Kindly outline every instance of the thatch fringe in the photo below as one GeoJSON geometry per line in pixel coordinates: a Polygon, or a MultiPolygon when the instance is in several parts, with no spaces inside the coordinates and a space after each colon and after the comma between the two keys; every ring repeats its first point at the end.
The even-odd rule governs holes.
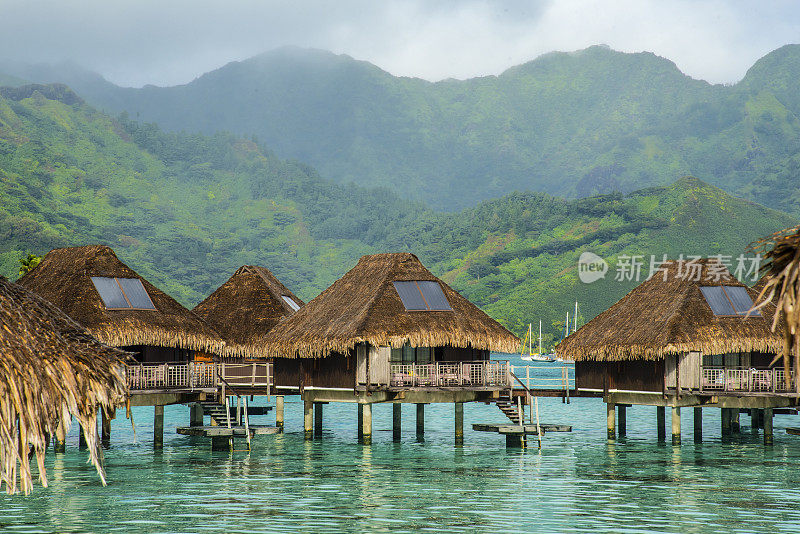
{"type": "Polygon", "coordinates": [[[371,345],[400,347],[407,343],[413,346],[424,347],[448,346],[505,352],[515,352],[519,346],[518,338],[426,269],[415,255],[408,253],[364,255],[356,266],[296,313],[273,328],[263,339],[264,348],[271,357],[321,358],[333,353],[344,353],[365,342],[371,345]],[[453,311],[407,311],[391,282],[404,280],[437,281],[451,305],[453,311]]]}
{"type": "MultiPolygon", "coordinates": [[[[769,323],[774,313],[774,308],[762,310],[763,316],[733,317],[715,316],[703,297],[700,286],[733,286],[746,287],[738,281],[721,265],[711,265],[719,261],[713,258],[698,261],[699,273],[697,277],[680,277],[678,262],[673,261],[666,264],[666,281],[662,272],[639,285],[608,309],[587,323],[556,346],[556,352],[565,359],[583,361],[659,360],[670,354],[698,351],[708,354],[757,351],[762,352],[778,352],[782,345],[781,339],[770,330],[769,323]],[[728,274],[728,280],[716,276],[723,270],[728,274]]],[[[748,294],[755,300],[757,292],[747,288],[748,294]]]]}
{"type": "MultiPolygon", "coordinates": [[[[775,306],[780,313],[775,313],[771,326],[773,331],[782,330],[782,344],[778,352],[783,362],[787,388],[791,386],[790,370],[793,364],[795,377],[800,377],[800,314],[800,226],[796,226],[775,233],[755,243],[752,249],[763,253],[766,261],[762,268],[763,276],[757,285],[760,289],[757,299],[759,308],[770,306],[776,299],[775,306]]],[[[800,380],[795,380],[796,393],[800,394],[800,380]]]]}
{"type": "Polygon", "coordinates": [[[98,408],[110,417],[117,406],[125,402],[128,393],[122,366],[123,352],[101,344],[55,306],[17,285],[0,278],[0,484],[5,484],[7,493],[15,493],[19,489],[26,494],[32,489],[32,471],[29,459],[29,447],[35,455],[41,485],[48,486],[44,458],[49,436],[65,436],[74,415],[83,427],[91,461],[105,485],[105,474],[102,463],[102,452],[96,430],[98,408]]]}
{"type": "Polygon", "coordinates": [[[186,349],[222,355],[226,353],[227,349],[226,344],[221,340],[180,330],[149,326],[145,325],[138,327],[129,323],[123,329],[116,326],[101,326],[90,329],[91,333],[100,341],[108,345],[119,347],[123,347],[135,345],[145,345],[186,349]]]}

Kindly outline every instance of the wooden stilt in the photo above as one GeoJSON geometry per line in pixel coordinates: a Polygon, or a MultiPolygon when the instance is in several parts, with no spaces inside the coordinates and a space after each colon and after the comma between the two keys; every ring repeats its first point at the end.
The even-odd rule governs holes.
{"type": "Polygon", "coordinates": [[[306,440],[313,439],[313,402],[309,400],[304,400],[304,436],[306,440]]]}
{"type": "Polygon", "coordinates": [[[615,403],[607,403],[607,437],[609,440],[613,440],[616,438],[615,419],[615,403]]]}
{"type": "Polygon", "coordinates": [[[425,404],[419,402],[416,406],[416,437],[418,441],[424,440],[425,412],[425,404]]]}
{"type": "Polygon", "coordinates": [[[314,403],[314,433],[317,438],[321,438],[322,434],[323,422],[323,403],[318,403],[314,403]]]}
{"type": "Polygon", "coordinates": [[[763,410],[764,445],[768,446],[773,445],[773,408],[768,408],[763,410]]]}
{"type": "Polygon", "coordinates": [[[228,451],[232,450],[232,438],[225,436],[212,436],[212,451],[228,451]]]}
{"type": "Polygon", "coordinates": [[[87,445],[85,437],[83,425],[79,425],[79,429],[78,442],[79,449],[84,449],[88,446],[87,445]]]}
{"type": "Polygon", "coordinates": [[[359,403],[357,405],[357,438],[359,443],[363,442],[363,404],[359,403]]]}
{"type": "Polygon", "coordinates": [[[203,406],[199,403],[194,403],[189,406],[190,414],[190,426],[203,426],[204,420],[204,413],[203,406]]]}
{"type": "Polygon", "coordinates": [[[731,431],[731,424],[732,416],[730,408],[721,408],[721,433],[724,437],[730,435],[731,431]]]}
{"type": "Polygon", "coordinates": [[[393,409],[393,441],[398,442],[401,440],[401,432],[402,420],[401,403],[395,403],[392,405],[393,409]]]}
{"type": "Polygon", "coordinates": [[[463,444],[464,435],[463,434],[463,416],[464,402],[456,402],[454,406],[454,414],[455,416],[454,420],[455,426],[455,442],[457,446],[463,444]]]}
{"type": "Polygon", "coordinates": [[[284,396],[276,396],[276,426],[282,431],[284,427],[284,396]]]}
{"type": "Polygon", "coordinates": [[[362,421],[362,443],[365,445],[371,445],[372,429],[372,404],[363,404],[362,421]]]}
{"type": "Polygon", "coordinates": [[[621,437],[626,435],[626,405],[618,405],[618,419],[617,423],[618,435],[621,437]]]}
{"type": "Polygon", "coordinates": [[[672,445],[681,445],[681,411],[680,407],[672,407],[672,445]]]}
{"type": "Polygon", "coordinates": [[[154,449],[162,449],[163,447],[164,412],[164,405],[156,405],[154,408],[153,442],[154,449]]]}
{"type": "Polygon", "coordinates": [[[740,432],[740,411],[737,407],[737,409],[732,409],[731,412],[732,416],[731,417],[731,432],[738,433],[740,432]]]}
{"type": "Polygon", "coordinates": [[[657,437],[659,442],[665,441],[666,434],[665,421],[665,407],[661,406],[656,407],[657,417],[657,437]]]}
{"type": "Polygon", "coordinates": [[[693,411],[694,419],[694,442],[698,443],[702,442],[702,407],[694,407],[693,411]]]}

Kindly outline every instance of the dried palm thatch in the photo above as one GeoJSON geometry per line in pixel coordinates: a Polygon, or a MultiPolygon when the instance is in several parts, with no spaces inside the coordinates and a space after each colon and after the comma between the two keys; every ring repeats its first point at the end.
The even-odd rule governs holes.
{"type": "Polygon", "coordinates": [[[196,314],[223,336],[226,342],[226,357],[263,358],[269,357],[259,340],[279,322],[296,312],[283,297],[288,297],[301,307],[304,303],[283,285],[268,269],[257,266],[241,266],[232,277],[192,310],[196,314]]]}
{"type": "MultiPolygon", "coordinates": [[[[777,232],[757,242],[752,248],[764,254],[765,263],[762,268],[763,276],[756,286],[759,290],[757,301],[757,308],[772,306],[773,301],[779,313],[775,313],[772,322],[772,330],[782,330],[783,341],[779,354],[783,361],[786,379],[786,387],[791,388],[791,369],[793,359],[794,377],[800,377],[800,336],[797,331],[800,325],[800,250],[800,225],[777,232]]],[[[796,393],[800,394],[800,380],[795,380],[796,393]]]]}
{"type": "Polygon", "coordinates": [[[224,342],[217,332],[193,313],[143,278],[118,259],[110,247],[97,245],[56,249],[49,252],[35,268],[17,281],[59,307],[103,343],[119,347],[138,345],[170,347],[208,352],[219,355],[223,354],[224,342]],[[91,280],[92,276],[140,279],[156,309],[152,310],[124,309],[107,309],[91,280]]]}
{"type": "MultiPolygon", "coordinates": [[[[771,331],[767,314],[771,317],[775,310],[766,310],[764,316],[715,316],[700,290],[700,286],[745,286],[736,280],[717,259],[702,259],[696,262],[697,268],[690,276],[679,277],[679,269],[688,269],[674,260],[664,265],[665,270],[640,284],[608,309],[587,323],[556,346],[556,352],[562,357],[576,361],[659,360],[670,354],[698,351],[708,355],[746,351],[777,352],[781,346],[781,339],[771,331]],[[716,278],[723,271],[730,279],[716,278]]],[[[758,295],[755,291],[748,288],[748,293],[752,299],[758,295]]]]}
{"type": "Polygon", "coordinates": [[[55,306],[22,287],[0,277],[0,484],[5,483],[7,493],[17,492],[17,479],[20,489],[26,494],[33,488],[29,449],[35,453],[40,483],[47,487],[44,459],[48,436],[64,435],[70,426],[72,416],[76,417],[83,428],[91,460],[105,485],[105,476],[97,432],[97,413],[100,408],[110,417],[116,406],[125,402],[127,390],[122,368],[122,359],[126,353],[100,343],[55,306]]]}
{"type": "Polygon", "coordinates": [[[427,270],[414,254],[406,253],[388,253],[363,256],[356,266],[319,295],[286,320],[275,326],[262,340],[265,350],[270,356],[291,358],[298,357],[324,357],[333,352],[344,353],[361,343],[379,346],[400,347],[407,343],[413,346],[424,347],[448,346],[507,352],[515,352],[519,345],[518,338],[427,270]],[[438,281],[453,311],[407,311],[391,282],[412,280],[438,281]]]}

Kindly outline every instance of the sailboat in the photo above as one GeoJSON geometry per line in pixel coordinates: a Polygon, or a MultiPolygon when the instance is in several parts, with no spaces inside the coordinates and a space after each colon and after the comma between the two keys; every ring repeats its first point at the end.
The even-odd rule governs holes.
{"type": "MultiPolygon", "coordinates": [[[[578,319],[578,303],[576,300],[575,305],[575,309],[574,313],[573,318],[572,328],[570,330],[570,321],[569,312],[566,313],[565,326],[562,336],[563,337],[559,340],[559,344],[566,337],[572,333],[576,332],[578,327],[577,325],[578,319]]],[[[560,357],[553,355],[553,361],[560,362],[565,361],[560,357]]]]}
{"type": "Polygon", "coordinates": [[[555,361],[554,355],[543,354],[542,345],[542,324],[540,319],[539,324],[539,349],[537,353],[532,353],[532,324],[529,323],[529,330],[523,343],[521,354],[522,354],[521,359],[528,361],[538,361],[551,362],[555,361]],[[525,345],[526,341],[528,345],[528,355],[525,354],[525,345]]]}

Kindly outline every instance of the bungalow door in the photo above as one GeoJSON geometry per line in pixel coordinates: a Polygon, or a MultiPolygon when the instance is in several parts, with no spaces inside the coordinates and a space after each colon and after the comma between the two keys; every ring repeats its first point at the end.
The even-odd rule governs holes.
{"type": "Polygon", "coordinates": [[[368,361],[367,363],[368,350],[366,344],[360,344],[356,346],[356,386],[367,386],[367,375],[368,369],[367,370],[368,361]]]}
{"type": "Polygon", "coordinates": [[[369,382],[371,386],[388,386],[390,381],[390,365],[391,347],[377,347],[369,346],[369,361],[368,370],[369,382]]]}

